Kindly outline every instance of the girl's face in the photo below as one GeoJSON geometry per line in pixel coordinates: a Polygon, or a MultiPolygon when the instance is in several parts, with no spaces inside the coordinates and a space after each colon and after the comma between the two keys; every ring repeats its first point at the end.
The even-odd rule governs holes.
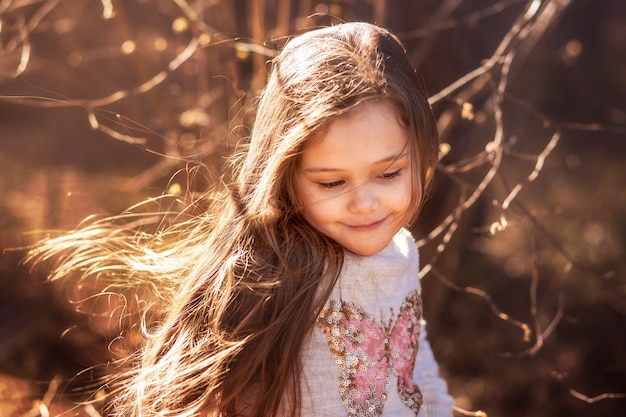
{"type": "Polygon", "coordinates": [[[350,251],[362,255],[372,255],[385,248],[399,229],[408,223],[416,212],[411,202],[413,182],[407,132],[401,123],[394,105],[389,100],[373,100],[364,102],[347,114],[332,121],[323,135],[310,141],[304,148],[296,182],[296,191],[303,208],[303,217],[319,232],[331,238],[350,251]]]}

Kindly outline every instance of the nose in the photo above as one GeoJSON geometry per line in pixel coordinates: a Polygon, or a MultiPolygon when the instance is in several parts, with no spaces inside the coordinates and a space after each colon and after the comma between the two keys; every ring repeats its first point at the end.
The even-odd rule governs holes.
{"type": "Polygon", "coordinates": [[[370,212],[378,208],[379,204],[379,199],[373,184],[369,183],[365,183],[350,191],[348,206],[348,210],[353,213],[365,213],[370,212]]]}

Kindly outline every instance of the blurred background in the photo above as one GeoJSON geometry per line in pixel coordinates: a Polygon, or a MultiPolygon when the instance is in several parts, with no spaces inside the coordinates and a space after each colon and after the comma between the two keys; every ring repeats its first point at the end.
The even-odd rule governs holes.
{"type": "MultiPolygon", "coordinates": [[[[84,396],[91,368],[109,358],[107,332],[98,318],[77,314],[68,302],[67,287],[44,282],[46,273],[23,266],[24,248],[49,231],[70,229],[89,214],[115,214],[148,197],[189,192],[182,168],[199,162],[216,174],[234,145],[249,133],[255,99],[264,85],[269,61],[290,35],[344,21],[363,20],[383,25],[399,36],[429,91],[441,134],[441,157],[432,194],[414,231],[421,249],[425,312],[432,346],[458,405],[457,415],[520,416],[626,416],[626,183],[626,3],[622,0],[249,0],[0,0],[0,416],[97,415],[97,406],[72,406],[84,396]]],[[[193,189],[201,190],[213,178],[208,173],[193,189]]]]}

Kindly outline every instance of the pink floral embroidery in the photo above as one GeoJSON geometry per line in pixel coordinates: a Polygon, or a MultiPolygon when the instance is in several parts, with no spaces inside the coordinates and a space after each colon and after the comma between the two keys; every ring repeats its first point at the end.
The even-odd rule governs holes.
{"type": "Polygon", "coordinates": [[[317,323],[326,336],[329,347],[341,371],[339,392],[343,403],[350,416],[374,417],[382,415],[390,383],[390,375],[397,377],[399,395],[405,405],[417,415],[422,404],[422,396],[418,386],[413,382],[413,372],[419,343],[421,307],[421,300],[417,291],[411,291],[401,306],[399,315],[394,320],[393,313],[389,323],[379,327],[372,318],[357,305],[336,299],[328,301],[318,316],[317,323]]]}

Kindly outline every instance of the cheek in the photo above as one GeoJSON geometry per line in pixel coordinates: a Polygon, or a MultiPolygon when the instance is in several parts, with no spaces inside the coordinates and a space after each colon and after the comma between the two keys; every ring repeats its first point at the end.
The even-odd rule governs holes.
{"type": "Polygon", "coordinates": [[[306,221],[312,224],[316,222],[324,209],[324,205],[312,188],[310,183],[305,182],[305,180],[299,180],[296,185],[296,196],[298,211],[306,221]]]}
{"type": "Polygon", "coordinates": [[[396,203],[396,210],[405,212],[406,219],[412,218],[417,214],[419,201],[419,189],[415,189],[416,185],[413,181],[407,180],[401,186],[396,195],[397,196],[396,203]]]}
{"type": "Polygon", "coordinates": [[[329,198],[323,198],[315,193],[311,193],[307,194],[304,194],[302,202],[303,202],[302,209],[304,216],[308,221],[323,222],[323,220],[333,216],[339,209],[337,205],[337,199],[329,198]]]}

